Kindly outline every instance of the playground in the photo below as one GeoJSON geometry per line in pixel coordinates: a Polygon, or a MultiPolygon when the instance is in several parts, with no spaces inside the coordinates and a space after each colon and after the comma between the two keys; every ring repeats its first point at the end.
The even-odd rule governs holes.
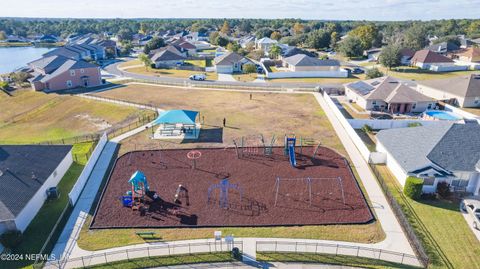
{"type": "Polygon", "coordinates": [[[307,146],[299,147],[294,136],[285,136],[285,147],[265,147],[250,143],[237,141],[237,147],[228,148],[155,150],[129,152],[118,158],[104,190],[91,225],[91,229],[125,228],[207,227],[283,226],[296,225],[345,224],[364,224],[373,220],[373,216],[361,191],[345,159],[333,150],[320,146],[307,146]]]}

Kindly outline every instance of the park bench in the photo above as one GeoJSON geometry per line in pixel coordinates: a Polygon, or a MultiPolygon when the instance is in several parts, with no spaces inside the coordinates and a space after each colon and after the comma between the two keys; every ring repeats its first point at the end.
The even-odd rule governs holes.
{"type": "Polygon", "coordinates": [[[154,237],[156,233],[152,231],[149,231],[145,232],[136,232],[136,236],[137,235],[143,238],[143,237],[148,236],[152,237],[152,238],[154,237]]]}

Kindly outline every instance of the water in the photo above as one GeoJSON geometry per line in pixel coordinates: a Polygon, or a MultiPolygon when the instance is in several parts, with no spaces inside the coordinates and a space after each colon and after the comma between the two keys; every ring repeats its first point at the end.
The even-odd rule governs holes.
{"type": "Polygon", "coordinates": [[[8,73],[13,71],[18,68],[25,66],[27,63],[37,59],[41,57],[45,53],[53,48],[37,47],[0,47],[0,74],[8,73]]]}
{"type": "Polygon", "coordinates": [[[427,111],[426,114],[432,117],[443,120],[458,120],[461,119],[452,114],[444,111],[427,111]]]}

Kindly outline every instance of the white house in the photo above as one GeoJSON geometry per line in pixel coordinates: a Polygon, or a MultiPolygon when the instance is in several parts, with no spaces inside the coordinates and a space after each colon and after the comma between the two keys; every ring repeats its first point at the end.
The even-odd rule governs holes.
{"type": "Polygon", "coordinates": [[[348,77],[348,71],[340,68],[340,63],[336,60],[326,59],[328,60],[323,60],[313,57],[308,56],[304,54],[295,54],[295,55],[288,57],[282,59],[283,68],[280,68],[274,72],[266,71],[266,76],[269,78],[284,78],[307,77],[348,77]]]}
{"type": "Polygon", "coordinates": [[[2,145],[0,148],[0,234],[8,230],[17,230],[24,231],[38,212],[47,198],[47,190],[52,187],[56,187],[73,162],[71,150],[72,146],[30,145],[2,145]]]}
{"type": "Polygon", "coordinates": [[[376,135],[377,141],[376,151],[386,154],[386,165],[403,187],[408,176],[413,176],[424,179],[423,191],[427,193],[435,192],[440,181],[447,181],[451,186],[453,191],[463,191],[478,195],[480,188],[480,134],[480,126],[477,122],[457,123],[442,122],[433,125],[383,130],[376,135]]]}
{"type": "Polygon", "coordinates": [[[243,72],[243,66],[246,64],[252,64],[254,63],[245,57],[238,54],[234,52],[227,52],[224,54],[219,56],[214,59],[214,63],[215,69],[217,73],[230,74],[239,72],[243,72]]]}
{"type": "Polygon", "coordinates": [[[463,66],[455,65],[455,62],[451,59],[438,53],[426,49],[422,50],[416,52],[410,61],[412,66],[416,66],[422,69],[426,69],[438,72],[454,71],[465,70],[469,67],[463,66]]]}
{"type": "Polygon", "coordinates": [[[267,37],[265,37],[258,40],[256,40],[255,45],[256,49],[261,49],[266,52],[268,53],[268,52],[272,46],[278,44],[278,41],[272,39],[267,37]]]}
{"type": "Polygon", "coordinates": [[[480,74],[471,74],[471,75],[455,77],[443,79],[423,81],[419,82],[416,89],[419,92],[425,95],[444,102],[461,107],[480,107],[480,74]]]}
{"type": "Polygon", "coordinates": [[[184,62],[187,58],[179,51],[174,47],[172,46],[168,46],[160,49],[156,50],[152,53],[150,57],[156,68],[169,68],[178,66],[183,64],[184,62]]]}
{"type": "Polygon", "coordinates": [[[435,107],[436,101],[432,98],[424,95],[418,92],[414,89],[408,86],[397,79],[389,76],[386,76],[377,78],[345,84],[345,94],[348,98],[350,100],[356,103],[365,110],[384,111],[391,113],[418,113],[435,107]]]}

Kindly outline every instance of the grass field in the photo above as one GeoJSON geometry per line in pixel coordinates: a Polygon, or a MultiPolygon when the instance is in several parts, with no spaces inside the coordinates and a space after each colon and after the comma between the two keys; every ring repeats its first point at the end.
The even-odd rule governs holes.
{"type": "Polygon", "coordinates": [[[247,74],[233,74],[234,79],[238,81],[246,82],[250,82],[255,80],[256,78],[257,80],[257,74],[255,73],[249,73],[247,74]]]}
{"type": "Polygon", "coordinates": [[[205,67],[207,66],[206,60],[186,60],[185,63],[189,65],[200,67],[206,68],[205,67]]]}
{"type": "Polygon", "coordinates": [[[396,68],[390,70],[380,65],[376,65],[377,69],[378,68],[386,75],[392,76],[401,79],[413,80],[418,81],[425,80],[440,79],[453,77],[467,75],[474,73],[480,73],[480,71],[466,71],[444,72],[435,72],[427,70],[423,70],[415,67],[408,67],[404,66],[396,68]]]}
{"type": "Polygon", "coordinates": [[[150,68],[146,69],[145,67],[129,67],[124,71],[128,72],[145,75],[158,76],[164,76],[182,78],[187,78],[192,75],[202,73],[206,74],[207,78],[207,80],[215,80],[219,79],[217,73],[196,71],[188,70],[165,69],[158,69],[150,68]]]}
{"type": "Polygon", "coordinates": [[[0,106],[3,110],[0,114],[0,143],[29,143],[53,140],[71,137],[100,131],[120,123],[131,121],[137,118],[142,112],[134,108],[116,105],[108,103],[95,101],[73,96],[40,93],[28,90],[21,90],[14,92],[13,98],[4,94],[0,96],[0,106]]]}
{"type": "Polygon", "coordinates": [[[233,139],[243,136],[263,134],[268,142],[275,133],[278,145],[283,144],[283,136],[287,133],[294,133],[299,137],[310,137],[323,144],[333,148],[345,155],[345,151],[323,110],[319,106],[312,94],[305,94],[252,93],[253,100],[249,100],[250,92],[235,92],[200,90],[140,84],[131,84],[127,86],[95,94],[96,95],[151,104],[163,109],[186,109],[200,111],[200,119],[204,121],[202,132],[206,135],[212,134],[210,138],[220,140],[219,143],[182,143],[174,141],[152,141],[149,137],[152,131],[148,130],[128,139],[123,143],[121,151],[136,149],[156,147],[154,145],[165,147],[216,147],[233,144],[233,139]],[[223,129],[222,124],[223,117],[227,122],[227,127],[223,129]]]}
{"type": "MultiPolygon", "coordinates": [[[[43,245],[53,228],[57,220],[60,216],[65,207],[69,201],[68,194],[79,176],[83,169],[83,165],[74,162],[59,183],[57,187],[60,195],[57,200],[49,201],[45,202],[45,203],[25,231],[23,235],[24,239],[20,246],[13,250],[13,253],[24,254],[35,253],[39,253],[43,245]]],[[[17,268],[31,264],[33,264],[33,261],[24,260],[11,265],[11,268],[17,268]]]]}
{"type": "Polygon", "coordinates": [[[346,78],[284,78],[272,79],[268,79],[268,82],[277,83],[313,83],[334,84],[341,84],[353,82],[360,80],[365,79],[365,75],[363,74],[361,75],[357,75],[346,78]]]}
{"type": "Polygon", "coordinates": [[[415,201],[403,195],[401,188],[386,166],[379,165],[378,168],[393,194],[402,207],[410,222],[426,248],[432,263],[429,268],[480,268],[480,245],[477,239],[469,228],[467,223],[459,211],[459,203],[445,200],[425,200],[415,201]]]}
{"type": "Polygon", "coordinates": [[[120,63],[118,66],[118,68],[122,69],[127,68],[134,66],[142,65],[143,67],[143,63],[138,59],[133,59],[135,60],[132,60],[120,63]]]}

